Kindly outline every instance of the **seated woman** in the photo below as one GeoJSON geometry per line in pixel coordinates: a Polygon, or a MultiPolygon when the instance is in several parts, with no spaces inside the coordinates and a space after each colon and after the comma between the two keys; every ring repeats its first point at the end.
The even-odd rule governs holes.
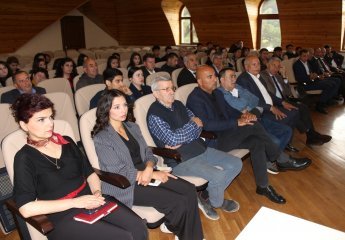
{"type": "Polygon", "coordinates": [[[133,67],[138,67],[143,63],[142,60],[141,55],[137,52],[133,52],[131,55],[129,64],[128,64],[127,68],[128,70],[133,67]]]}
{"type": "Polygon", "coordinates": [[[2,61],[0,61],[0,87],[5,87],[6,85],[6,80],[12,75],[9,68],[7,66],[6,62],[2,61]]]}
{"type": "Polygon", "coordinates": [[[36,69],[31,71],[31,73],[30,78],[33,86],[37,86],[39,82],[43,81],[47,79],[49,79],[48,71],[46,69],[42,68],[38,68],[36,69]]]}
{"type": "Polygon", "coordinates": [[[129,88],[133,94],[136,100],[137,99],[145,95],[151,94],[152,92],[151,87],[149,86],[144,85],[144,78],[143,71],[138,67],[133,67],[128,70],[128,77],[131,83],[129,87],[129,88]]]}
{"type": "Polygon", "coordinates": [[[107,194],[117,198],[129,207],[133,205],[146,206],[151,206],[155,208],[160,212],[165,214],[165,226],[181,240],[199,240],[203,239],[202,229],[199,214],[195,186],[183,180],[179,179],[170,173],[162,171],[153,171],[158,160],[154,156],[151,150],[146,144],[144,139],[138,126],[134,123],[126,121],[128,108],[125,96],[121,91],[115,90],[110,90],[105,93],[100,100],[97,108],[96,117],[96,124],[93,130],[93,138],[101,169],[107,171],[121,174],[127,177],[132,185],[126,189],[121,189],[110,185],[106,183],[102,185],[102,190],[107,194]],[[159,186],[149,186],[150,180],[158,180],[161,182],[159,186]]]}
{"type": "Polygon", "coordinates": [[[111,56],[108,58],[106,67],[107,69],[109,68],[116,69],[114,68],[119,68],[120,66],[120,62],[119,58],[115,55],[116,56],[111,56]]]}
{"type": "Polygon", "coordinates": [[[94,172],[88,161],[71,138],[62,136],[53,132],[54,128],[53,118],[54,114],[53,103],[46,97],[36,94],[22,94],[11,107],[13,115],[20,126],[27,134],[27,143],[16,153],[14,161],[14,198],[21,214],[26,218],[42,214],[47,214],[48,219],[54,223],[54,229],[47,234],[48,239],[87,239],[91,240],[98,239],[133,239],[142,240],[147,239],[147,230],[145,224],[140,218],[124,205],[112,198],[119,206],[114,212],[91,225],[73,220],[73,216],[89,209],[93,209],[105,204],[105,199],[101,193],[101,183],[98,177],[94,172]]]}
{"type": "Polygon", "coordinates": [[[72,59],[68,57],[61,59],[58,63],[55,74],[54,78],[64,78],[68,80],[73,90],[73,80],[78,74],[76,69],[76,65],[72,59]]]}

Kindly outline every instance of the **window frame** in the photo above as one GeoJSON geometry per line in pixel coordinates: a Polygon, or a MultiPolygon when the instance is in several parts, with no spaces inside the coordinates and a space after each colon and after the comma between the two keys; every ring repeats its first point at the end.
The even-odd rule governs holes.
{"type": "MultiPolygon", "coordinates": [[[[279,23],[280,25],[279,10],[278,8],[278,14],[260,14],[260,10],[265,0],[262,0],[260,4],[259,3],[258,13],[257,24],[258,22],[257,31],[257,42],[256,46],[259,46],[259,49],[261,49],[261,36],[262,24],[263,20],[279,20],[279,23]]],[[[277,3],[277,0],[276,1],[277,3]]]]}
{"type": "MultiPolygon", "coordinates": [[[[191,15],[189,16],[191,17],[182,17],[182,12],[184,8],[187,8],[188,12],[189,12],[188,8],[185,6],[187,5],[182,5],[182,6],[179,13],[179,29],[180,35],[179,39],[180,41],[180,45],[193,45],[198,43],[199,42],[194,42],[193,29],[193,23],[191,15]],[[189,20],[190,25],[189,29],[190,33],[190,42],[188,43],[182,43],[182,20],[189,20]]],[[[196,29],[195,30],[196,32],[196,29]]]]}

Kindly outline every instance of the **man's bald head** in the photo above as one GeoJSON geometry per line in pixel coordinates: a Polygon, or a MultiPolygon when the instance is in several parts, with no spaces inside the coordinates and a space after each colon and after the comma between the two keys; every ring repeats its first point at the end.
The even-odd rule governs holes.
{"type": "Polygon", "coordinates": [[[213,68],[207,65],[203,65],[203,66],[198,67],[196,72],[196,76],[199,87],[204,91],[210,94],[211,94],[213,90],[217,87],[217,78],[215,74],[215,72],[213,68]]]}

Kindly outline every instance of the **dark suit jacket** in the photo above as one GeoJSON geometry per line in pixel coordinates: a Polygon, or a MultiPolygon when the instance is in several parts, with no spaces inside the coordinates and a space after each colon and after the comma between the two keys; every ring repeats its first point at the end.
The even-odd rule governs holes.
{"type": "Polygon", "coordinates": [[[167,72],[171,75],[173,71],[177,69],[177,67],[173,67],[169,66],[166,64],[164,64],[161,68],[160,70],[166,72],[167,72]]]}
{"type": "MultiPolygon", "coordinates": [[[[258,106],[263,108],[264,110],[269,111],[270,111],[271,105],[267,104],[266,103],[264,98],[260,90],[248,72],[244,72],[238,77],[237,82],[237,84],[241,85],[242,87],[246,89],[259,98],[259,102],[258,106]]],[[[273,94],[268,91],[272,99],[273,103],[273,105],[277,106],[281,106],[282,104],[282,99],[281,99],[277,97],[273,94]]],[[[267,88],[265,81],[264,81],[261,76],[259,80],[261,81],[261,83],[265,86],[266,90],[267,88]]]]}
{"type": "MultiPolygon", "coordinates": [[[[143,72],[144,78],[144,82],[146,86],[146,80],[147,76],[151,75],[150,74],[148,70],[147,70],[145,66],[142,66],[140,67],[143,72]]],[[[158,72],[161,70],[158,68],[154,68],[155,73],[156,72],[158,72]]]]}
{"type": "MultiPolygon", "coordinates": [[[[297,60],[293,65],[293,69],[296,81],[302,86],[305,85],[312,84],[313,82],[309,77],[303,64],[301,61],[302,60],[297,60]]],[[[312,73],[310,64],[308,62],[310,73],[311,71],[312,73]]]]}
{"type": "Polygon", "coordinates": [[[197,83],[197,81],[195,77],[193,75],[187,68],[183,68],[178,76],[177,81],[177,86],[180,87],[184,85],[186,85],[192,83],[197,83]]]}
{"type": "MultiPolygon", "coordinates": [[[[267,70],[265,70],[261,72],[260,75],[264,81],[266,85],[267,89],[270,93],[275,95],[276,93],[276,87],[274,81],[267,70]]],[[[284,97],[287,97],[292,96],[292,95],[289,84],[286,84],[283,79],[281,75],[277,74],[275,77],[278,83],[279,83],[284,97]]]]}
{"type": "MultiPolygon", "coordinates": [[[[15,89],[12,90],[7,92],[6,92],[1,95],[1,103],[6,103],[13,104],[17,98],[20,94],[19,90],[15,89]]],[[[46,92],[47,91],[43,88],[39,87],[33,87],[36,91],[37,94],[45,94],[46,92]]]]}
{"type": "Polygon", "coordinates": [[[223,93],[218,90],[213,90],[213,95],[216,101],[215,105],[210,98],[210,95],[202,90],[197,86],[190,94],[188,97],[186,106],[198,117],[202,120],[204,127],[205,131],[212,131],[217,132],[232,129],[236,129],[238,126],[237,120],[240,116],[241,112],[231,107],[225,101],[223,93]]]}
{"type": "Polygon", "coordinates": [[[320,64],[317,58],[313,57],[312,59],[308,61],[308,63],[309,61],[310,71],[319,75],[321,75],[327,70],[325,69],[321,68],[320,64]]]}

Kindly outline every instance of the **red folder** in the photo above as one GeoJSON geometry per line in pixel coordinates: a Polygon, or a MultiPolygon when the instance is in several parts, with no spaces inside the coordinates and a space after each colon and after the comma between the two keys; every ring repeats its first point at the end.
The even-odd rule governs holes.
{"type": "Polygon", "coordinates": [[[106,216],[115,210],[118,206],[116,203],[112,202],[107,202],[107,203],[100,207],[101,208],[96,209],[94,213],[90,214],[83,212],[78,214],[74,216],[74,220],[84,222],[90,224],[92,224],[102,218],[106,216]]]}

